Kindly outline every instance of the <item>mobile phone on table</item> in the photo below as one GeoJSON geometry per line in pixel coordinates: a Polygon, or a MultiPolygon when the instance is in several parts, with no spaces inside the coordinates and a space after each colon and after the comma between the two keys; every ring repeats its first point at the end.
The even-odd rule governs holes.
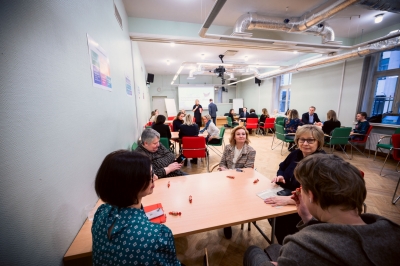
{"type": "Polygon", "coordinates": [[[186,159],[186,157],[185,156],[181,154],[181,155],[178,156],[175,160],[175,161],[179,163],[183,163],[186,159]]]}
{"type": "Polygon", "coordinates": [[[164,214],[163,210],[161,208],[157,208],[159,209],[156,209],[152,211],[145,213],[148,218],[151,219],[158,217],[164,214]]]}
{"type": "Polygon", "coordinates": [[[238,168],[236,168],[236,171],[239,172],[243,172],[243,170],[238,168]]]}

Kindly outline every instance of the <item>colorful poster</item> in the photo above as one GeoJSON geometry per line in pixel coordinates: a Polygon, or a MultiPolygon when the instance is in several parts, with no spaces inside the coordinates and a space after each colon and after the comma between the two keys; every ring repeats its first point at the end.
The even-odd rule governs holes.
{"type": "Polygon", "coordinates": [[[126,92],[128,96],[132,96],[132,87],[130,79],[128,76],[129,75],[125,75],[126,91],[126,92]]]}
{"type": "Polygon", "coordinates": [[[108,56],[104,49],[87,34],[89,54],[90,60],[91,69],[93,85],[95,87],[102,88],[110,91],[112,90],[112,86],[110,72],[110,65],[108,56]]]}

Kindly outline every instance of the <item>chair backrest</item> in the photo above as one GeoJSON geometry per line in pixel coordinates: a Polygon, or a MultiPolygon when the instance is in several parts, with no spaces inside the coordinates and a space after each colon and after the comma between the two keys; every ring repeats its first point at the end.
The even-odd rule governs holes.
{"type": "Polygon", "coordinates": [[[232,121],[231,117],[227,116],[229,117],[225,117],[227,118],[227,122],[228,126],[233,127],[232,121]]]}
{"type": "Polygon", "coordinates": [[[205,138],[203,137],[183,137],[182,140],[182,151],[183,155],[187,158],[202,158],[206,157],[206,147],[205,138]]]}
{"type": "Polygon", "coordinates": [[[168,138],[164,137],[161,137],[160,140],[161,143],[165,148],[170,149],[169,145],[169,141],[168,138]]]}
{"type": "Polygon", "coordinates": [[[275,124],[275,120],[277,119],[274,118],[266,118],[263,128],[274,128],[275,124]]]}
{"type": "Polygon", "coordinates": [[[400,134],[393,134],[392,137],[392,144],[394,149],[392,153],[393,159],[400,161],[400,134]]]}
{"type": "Polygon", "coordinates": [[[277,124],[275,126],[276,131],[276,135],[277,139],[282,140],[280,141],[285,141],[286,137],[285,139],[285,133],[283,125],[277,124]]]}
{"type": "Polygon", "coordinates": [[[168,116],[168,119],[166,120],[174,120],[175,116],[168,116]]]}
{"type": "Polygon", "coordinates": [[[400,134],[400,128],[396,128],[395,132],[393,133],[396,134],[400,134]]]}
{"type": "Polygon", "coordinates": [[[170,128],[170,131],[173,132],[173,123],[169,123],[171,124],[168,124],[170,128]]]}
{"type": "Polygon", "coordinates": [[[258,119],[256,118],[248,118],[246,122],[246,128],[251,128],[249,129],[257,128],[258,124],[258,119]]]}
{"type": "Polygon", "coordinates": [[[284,118],[286,117],[278,116],[280,117],[276,117],[275,122],[277,124],[283,125],[284,123],[284,118]]]}
{"type": "Polygon", "coordinates": [[[223,139],[225,131],[225,127],[220,127],[220,139],[223,139]]]}
{"type": "Polygon", "coordinates": [[[347,144],[348,142],[349,136],[352,129],[353,128],[347,127],[343,127],[345,128],[335,128],[332,132],[332,138],[331,138],[329,143],[332,145],[343,144],[347,144]]]}
{"type": "Polygon", "coordinates": [[[135,149],[139,146],[138,145],[135,141],[132,145],[132,151],[137,150],[135,149]]]}
{"type": "Polygon", "coordinates": [[[370,125],[370,126],[365,135],[364,134],[364,138],[361,140],[351,140],[351,142],[362,143],[366,143],[369,137],[369,135],[373,127],[373,126],[370,125]]]}

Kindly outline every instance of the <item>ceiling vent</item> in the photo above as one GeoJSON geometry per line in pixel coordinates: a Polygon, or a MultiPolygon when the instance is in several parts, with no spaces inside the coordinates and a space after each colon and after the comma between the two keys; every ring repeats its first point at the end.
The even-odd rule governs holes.
{"type": "Polygon", "coordinates": [[[223,54],[226,56],[233,56],[237,54],[239,52],[236,50],[228,50],[223,54]]]}

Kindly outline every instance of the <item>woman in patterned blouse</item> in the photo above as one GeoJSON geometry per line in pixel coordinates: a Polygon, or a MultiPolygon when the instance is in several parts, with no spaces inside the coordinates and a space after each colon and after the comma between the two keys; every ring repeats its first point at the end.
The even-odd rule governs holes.
{"type": "Polygon", "coordinates": [[[171,230],[163,224],[151,223],[145,214],[141,202],[142,198],[152,193],[154,188],[154,181],[158,178],[152,171],[150,159],[136,152],[120,150],[106,156],[98,171],[95,182],[95,188],[97,195],[106,203],[99,207],[94,217],[92,228],[93,248],[93,265],[182,265],[177,259],[174,240],[171,230]]]}

